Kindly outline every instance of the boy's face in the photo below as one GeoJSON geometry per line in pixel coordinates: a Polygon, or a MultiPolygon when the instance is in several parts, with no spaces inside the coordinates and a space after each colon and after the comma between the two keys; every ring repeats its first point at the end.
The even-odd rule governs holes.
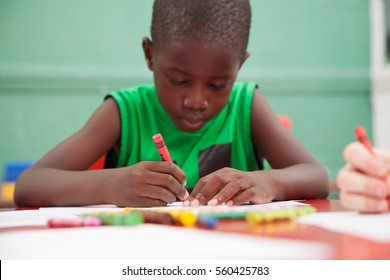
{"type": "Polygon", "coordinates": [[[237,74],[244,59],[239,59],[237,53],[231,50],[194,41],[189,43],[183,43],[171,45],[163,49],[155,50],[148,39],[144,38],[143,45],[149,69],[154,72],[154,81],[158,98],[161,104],[177,128],[185,132],[194,132],[203,127],[206,123],[217,115],[224,107],[228,101],[232,87],[236,79],[237,74]]]}

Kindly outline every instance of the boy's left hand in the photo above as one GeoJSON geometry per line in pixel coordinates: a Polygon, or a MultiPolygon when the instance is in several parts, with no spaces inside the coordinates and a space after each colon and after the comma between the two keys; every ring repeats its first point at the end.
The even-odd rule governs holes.
{"type": "Polygon", "coordinates": [[[275,192],[270,183],[269,185],[259,171],[250,172],[246,172],[230,168],[224,168],[207,175],[201,178],[196,185],[190,195],[184,203],[184,206],[195,206],[208,204],[212,206],[224,204],[229,205],[239,205],[248,202],[256,204],[270,202],[275,196],[275,192]]]}

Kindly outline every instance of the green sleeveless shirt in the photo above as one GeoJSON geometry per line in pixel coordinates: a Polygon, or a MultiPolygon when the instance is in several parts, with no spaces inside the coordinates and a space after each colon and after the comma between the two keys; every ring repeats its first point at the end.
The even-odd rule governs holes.
{"type": "Polygon", "coordinates": [[[224,109],[214,118],[199,130],[193,133],[183,132],[177,129],[159,102],[154,85],[144,85],[111,93],[105,98],[112,97],[117,103],[119,108],[121,121],[121,130],[120,153],[116,154],[113,150],[108,154],[106,166],[113,167],[123,167],[132,165],[142,161],[157,161],[161,160],[151,137],[158,133],[162,135],[170,153],[172,159],[185,173],[187,177],[187,183],[186,188],[194,188],[199,178],[224,167],[230,167],[245,171],[259,170],[262,161],[257,158],[251,136],[251,106],[256,83],[235,83],[228,102],[224,109]]]}

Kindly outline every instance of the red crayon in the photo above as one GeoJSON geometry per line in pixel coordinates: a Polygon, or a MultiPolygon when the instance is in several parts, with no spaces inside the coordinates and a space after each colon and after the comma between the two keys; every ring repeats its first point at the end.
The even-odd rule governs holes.
{"type": "Polygon", "coordinates": [[[358,126],[360,127],[356,127],[354,133],[355,131],[355,135],[358,141],[362,144],[374,155],[374,152],[370,141],[366,133],[366,131],[364,127],[358,126]]]}
{"type": "MultiPolygon", "coordinates": [[[[356,127],[354,132],[356,137],[358,141],[366,147],[371,154],[375,155],[372,145],[366,133],[366,131],[364,127],[358,126],[360,127],[356,127]]],[[[390,209],[390,197],[389,197],[386,199],[390,209]]]]}
{"type": "Polygon", "coordinates": [[[152,138],[155,144],[159,154],[162,160],[168,162],[173,162],[170,156],[169,152],[161,135],[162,134],[157,134],[152,137],[152,138]]]}

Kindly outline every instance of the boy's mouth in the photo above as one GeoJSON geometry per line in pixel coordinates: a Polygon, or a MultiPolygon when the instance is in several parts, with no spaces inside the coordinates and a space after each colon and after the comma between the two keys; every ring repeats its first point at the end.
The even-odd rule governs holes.
{"type": "Polygon", "coordinates": [[[190,130],[195,131],[199,129],[203,126],[204,122],[204,120],[203,119],[187,118],[183,118],[182,121],[183,125],[189,129],[190,130]]]}

